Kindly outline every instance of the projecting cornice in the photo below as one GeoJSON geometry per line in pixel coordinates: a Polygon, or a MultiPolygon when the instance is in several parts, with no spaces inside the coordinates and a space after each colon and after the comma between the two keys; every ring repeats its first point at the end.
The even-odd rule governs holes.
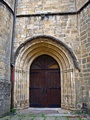
{"type": "Polygon", "coordinates": [[[90,0],[88,0],[88,2],[81,7],[78,11],[70,12],[49,12],[45,13],[31,14],[17,14],[16,17],[31,17],[42,16],[40,17],[45,16],[49,16],[62,15],[74,15],[78,14],[90,4],[90,0]]]}

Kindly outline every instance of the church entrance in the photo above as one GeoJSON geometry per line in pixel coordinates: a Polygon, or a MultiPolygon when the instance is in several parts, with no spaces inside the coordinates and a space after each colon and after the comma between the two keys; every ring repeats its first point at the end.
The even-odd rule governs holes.
{"type": "Polygon", "coordinates": [[[56,107],[58,107],[56,108],[61,107],[61,93],[60,76],[60,69],[58,65],[58,64],[55,59],[47,55],[42,55],[38,57],[33,61],[33,62],[30,69],[30,88],[29,86],[30,91],[29,95],[30,101],[30,107],[49,107],[53,108],[56,107]]]}

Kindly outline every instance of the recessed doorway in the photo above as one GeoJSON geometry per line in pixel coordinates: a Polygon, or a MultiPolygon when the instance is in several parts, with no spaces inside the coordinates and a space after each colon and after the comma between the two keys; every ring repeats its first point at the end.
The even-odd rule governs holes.
{"type": "Polygon", "coordinates": [[[30,69],[30,85],[29,89],[30,89],[29,95],[30,101],[30,107],[45,107],[56,108],[61,107],[61,86],[60,82],[61,84],[60,77],[60,69],[58,64],[56,60],[50,56],[48,55],[42,55],[38,57],[33,61],[33,62],[30,69]]]}

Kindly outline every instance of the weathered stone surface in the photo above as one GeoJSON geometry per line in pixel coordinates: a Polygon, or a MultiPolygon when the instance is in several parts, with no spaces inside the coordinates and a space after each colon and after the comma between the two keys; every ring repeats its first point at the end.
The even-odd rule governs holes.
{"type": "Polygon", "coordinates": [[[67,12],[71,11],[75,11],[75,0],[54,0],[56,1],[50,0],[46,0],[48,1],[44,0],[43,1],[41,0],[35,0],[37,1],[30,0],[32,1],[28,0],[27,1],[23,0],[22,1],[20,0],[17,2],[19,3],[17,9],[17,14],[32,14],[37,13],[41,13],[45,12],[43,13],[52,12],[64,12],[69,11],[67,12]]]}
{"type": "MultiPolygon", "coordinates": [[[[11,49],[12,33],[13,19],[13,15],[11,11],[10,11],[8,7],[1,2],[0,3],[0,117],[2,113],[3,114],[4,114],[10,111],[11,99],[11,90],[10,75],[11,77],[10,68],[10,61],[11,49]]],[[[14,7],[14,0],[9,0],[5,1],[9,6],[12,10],[14,7]]]]}
{"type": "Polygon", "coordinates": [[[81,0],[83,1],[77,0],[76,2],[77,10],[79,10],[84,4],[88,2],[88,0],[81,0]]]}
{"type": "Polygon", "coordinates": [[[6,83],[4,82],[0,82],[0,115],[5,113],[9,112],[10,108],[11,100],[11,84],[7,82],[6,83]]]}
{"type": "MultiPolygon", "coordinates": [[[[14,52],[15,52],[19,45],[24,42],[29,38],[36,36],[43,35],[51,36],[57,38],[64,43],[72,50],[76,57],[78,61],[80,69],[80,73],[75,68],[71,57],[67,50],[61,45],[58,45],[55,40],[55,42],[50,41],[50,39],[42,39],[35,40],[36,42],[30,44],[21,49],[16,62],[15,81],[16,79],[14,88],[15,87],[16,88],[15,93],[15,106],[24,108],[29,106],[29,71],[27,70],[31,69],[28,67],[35,58],[37,55],[44,54],[49,54],[53,57],[55,57],[60,65],[61,69],[62,82],[61,83],[62,87],[61,92],[61,105],[63,108],[78,109],[78,104],[82,105],[83,102],[87,103],[88,107],[90,107],[90,4],[83,9],[80,13],[72,15],[57,15],[37,16],[17,17],[16,20],[15,33],[14,44],[14,52]],[[27,51],[24,53],[23,49],[27,51]],[[29,49],[26,50],[27,46],[29,49]],[[35,49],[33,48],[36,47],[35,49]]],[[[10,75],[11,77],[10,68],[10,62],[11,46],[13,22],[13,16],[11,11],[4,5],[0,2],[0,115],[4,113],[9,111],[10,107],[10,97],[11,99],[10,90],[11,87],[10,82],[10,75]]],[[[20,14],[20,15],[25,14],[23,15],[32,14],[43,13],[54,12],[52,13],[59,12],[72,12],[77,11],[89,0],[81,0],[83,1],[77,0],[42,0],[44,1],[38,0],[34,0],[36,1],[30,0],[18,0],[17,9],[17,15],[20,14]]],[[[14,6],[15,0],[9,0],[5,1],[9,6],[12,10],[14,10],[14,6]]]]}
{"type": "Polygon", "coordinates": [[[14,11],[14,6],[15,0],[4,0],[9,6],[9,8],[10,6],[13,11],[14,11]]]}
{"type": "Polygon", "coordinates": [[[21,18],[17,18],[16,23],[16,36],[15,36],[17,40],[17,43],[15,40],[15,48],[16,46],[15,50],[18,46],[18,44],[20,44],[26,40],[28,38],[38,35],[49,35],[54,36],[59,39],[66,43],[69,47],[73,49],[75,53],[79,56],[80,55],[79,52],[80,47],[79,49],[78,39],[78,35],[77,22],[76,23],[77,18],[76,15],[74,16],[49,16],[48,19],[48,21],[46,17],[42,20],[41,21],[41,17],[21,18]],[[67,32],[68,30],[68,34],[67,32]]]}
{"type": "Polygon", "coordinates": [[[87,62],[90,62],[90,57],[87,57],[87,62]]]}
{"type": "Polygon", "coordinates": [[[55,120],[65,120],[69,118],[66,117],[56,117],[55,120]]]}
{"type": "MultiPolygon", "coordinates": [[[[80,98],[80,102],[83,103],[83,102],[87,103],[88,107],[89,107],[90,102],[89,100],[90,96],[89,96],[90,82],[89,84],[90,76],[90,71],[89,67],[90,69],[90,63],[89,65],[90,59],[90,53],[89,55],[90,51],[90,41],[88,40],[88,36],[90,27],[89,25],[90,21],[87,20],[90,18],[88,11],[90,11],[90,7],[88,6],[83,10],[82,11],[79,15],[78,14],[79,20],[80,35],[81,49],[81,54],[82,64],[81,62],[82,70],[81,68],[82,73],[81,80],[79,82],[80,87],[81,85],[81,89],[77,88],[77,91],[80,91],[78,95],[77,93],[78,102],[79,101],[79,97],[80,98]],[[82,96],[81,99],[80,96],[81,96],[82,96]]],[[[85,4],[83,3],[87,1],[83,1],[82,4],[85,4]]]]}
{"type": "MultiPolygon", "coordinates": [[[[48,35],[53,36],[57,38],[66,44],[67,44],[70,49],[72,49],[76,56],[79,62],[79,66],[81,71],[79,74],[77,70],[72,72],[74,78],[71,77],[71,78],[75,80],[75,90],[76,91],[72,92],[71,85],[72,86],[74,87],[74,83],[73,83],[68,80],[71,80],[70,77],[69,73],[63,73],[64,84],[65,86],[63,86],[62,91],[64,91],[64,98],[62,98],[62,107],[67,107],[64,105],[74,106],[80,103],[81,105],[83,102],[87,102],[89,105],[88,99],[89,99],[88,94],[89,93],[88,91],[89,75],[90,70],[89,68],[89,64],[86,64],[90,62],[89,58],[90,54],[90,50],[89,31],[90,30],[89,27],[90,27],[89,22],[90,15],[89,14],[90,9],[88,4],[88,6],[79,13],[81,14],[75,15],[63,15],[43,16],[21,17],[16,19],[16,29],[14,47],[15,48],[14,51],[15,51],[21,43],[25,42],[27,38],[30,38],[34,36],[44,35],[48,35]],[[76,101],[75,99],[73,103],[71,99],[76,96],[76,101]],[[86,101],[85,97],[88,98],[86,101]],[[67,88],[65,88],[63,87],[67,86],[67,88]],[[73,92],[73,97],[71,95],[73,92]]],[[[75,4],[75,1],[73,0],[64,0],[59,1],[57,0],[54,2],[50,0],[46,1],[38,1],[32,2],[21,0],[23,1],[18,1],[17,14],[29,14],[53,12],[60,12],[75,11],[80,9],[87,1],[88,0],[83,0],[81,1],[77,0],[75,4]],[[56,4],[59,3],[60,1],[60,4],[56,4]],[[75,6],[76,4],[76,8],[75,6]]],[[[35,51],[33,49],[32,55],[33,55],[35,51]]],[[[23,64],[24,62],[24,58],[22,62],[23,64]]],[[[41,50],[44,51],[44,48],[41,50]]],[[[24,95],[22,94],[21,94],[22,97],[24,95]]],[[[22,102],[21,102],[22,105],[24,103],[22,102]]],[[[72,64],[70,60],[69,62],[72,64]]],[[[18,102],[20,105],[20,101],[18,102]]],[[[22,78],[23,80],[22,76],[20,79],[22,78]]],[[[21,72],[20,75],[21,77],[21,72]]],[[[19,95],[20,96],[20,92],[19,95]]]]}
{"type": "Polygon", "coordinates": [[[46,118],[42,117],[35,117],[34,120],[44,120],[46,118]]]}

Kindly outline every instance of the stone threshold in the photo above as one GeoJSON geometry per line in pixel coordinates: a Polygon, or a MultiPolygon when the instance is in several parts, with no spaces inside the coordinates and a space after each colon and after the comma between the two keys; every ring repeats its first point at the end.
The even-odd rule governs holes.
{"type": "Polygon", "coordinates": [[[41,110],[39,111],[44,110],[44,111],[47,110],[45,111],[50,110],[54,110],[58,111],[59,110],[63,110],[60,108],[35,108],[31,107],[27,109],[30,110],[41,110]]]}

